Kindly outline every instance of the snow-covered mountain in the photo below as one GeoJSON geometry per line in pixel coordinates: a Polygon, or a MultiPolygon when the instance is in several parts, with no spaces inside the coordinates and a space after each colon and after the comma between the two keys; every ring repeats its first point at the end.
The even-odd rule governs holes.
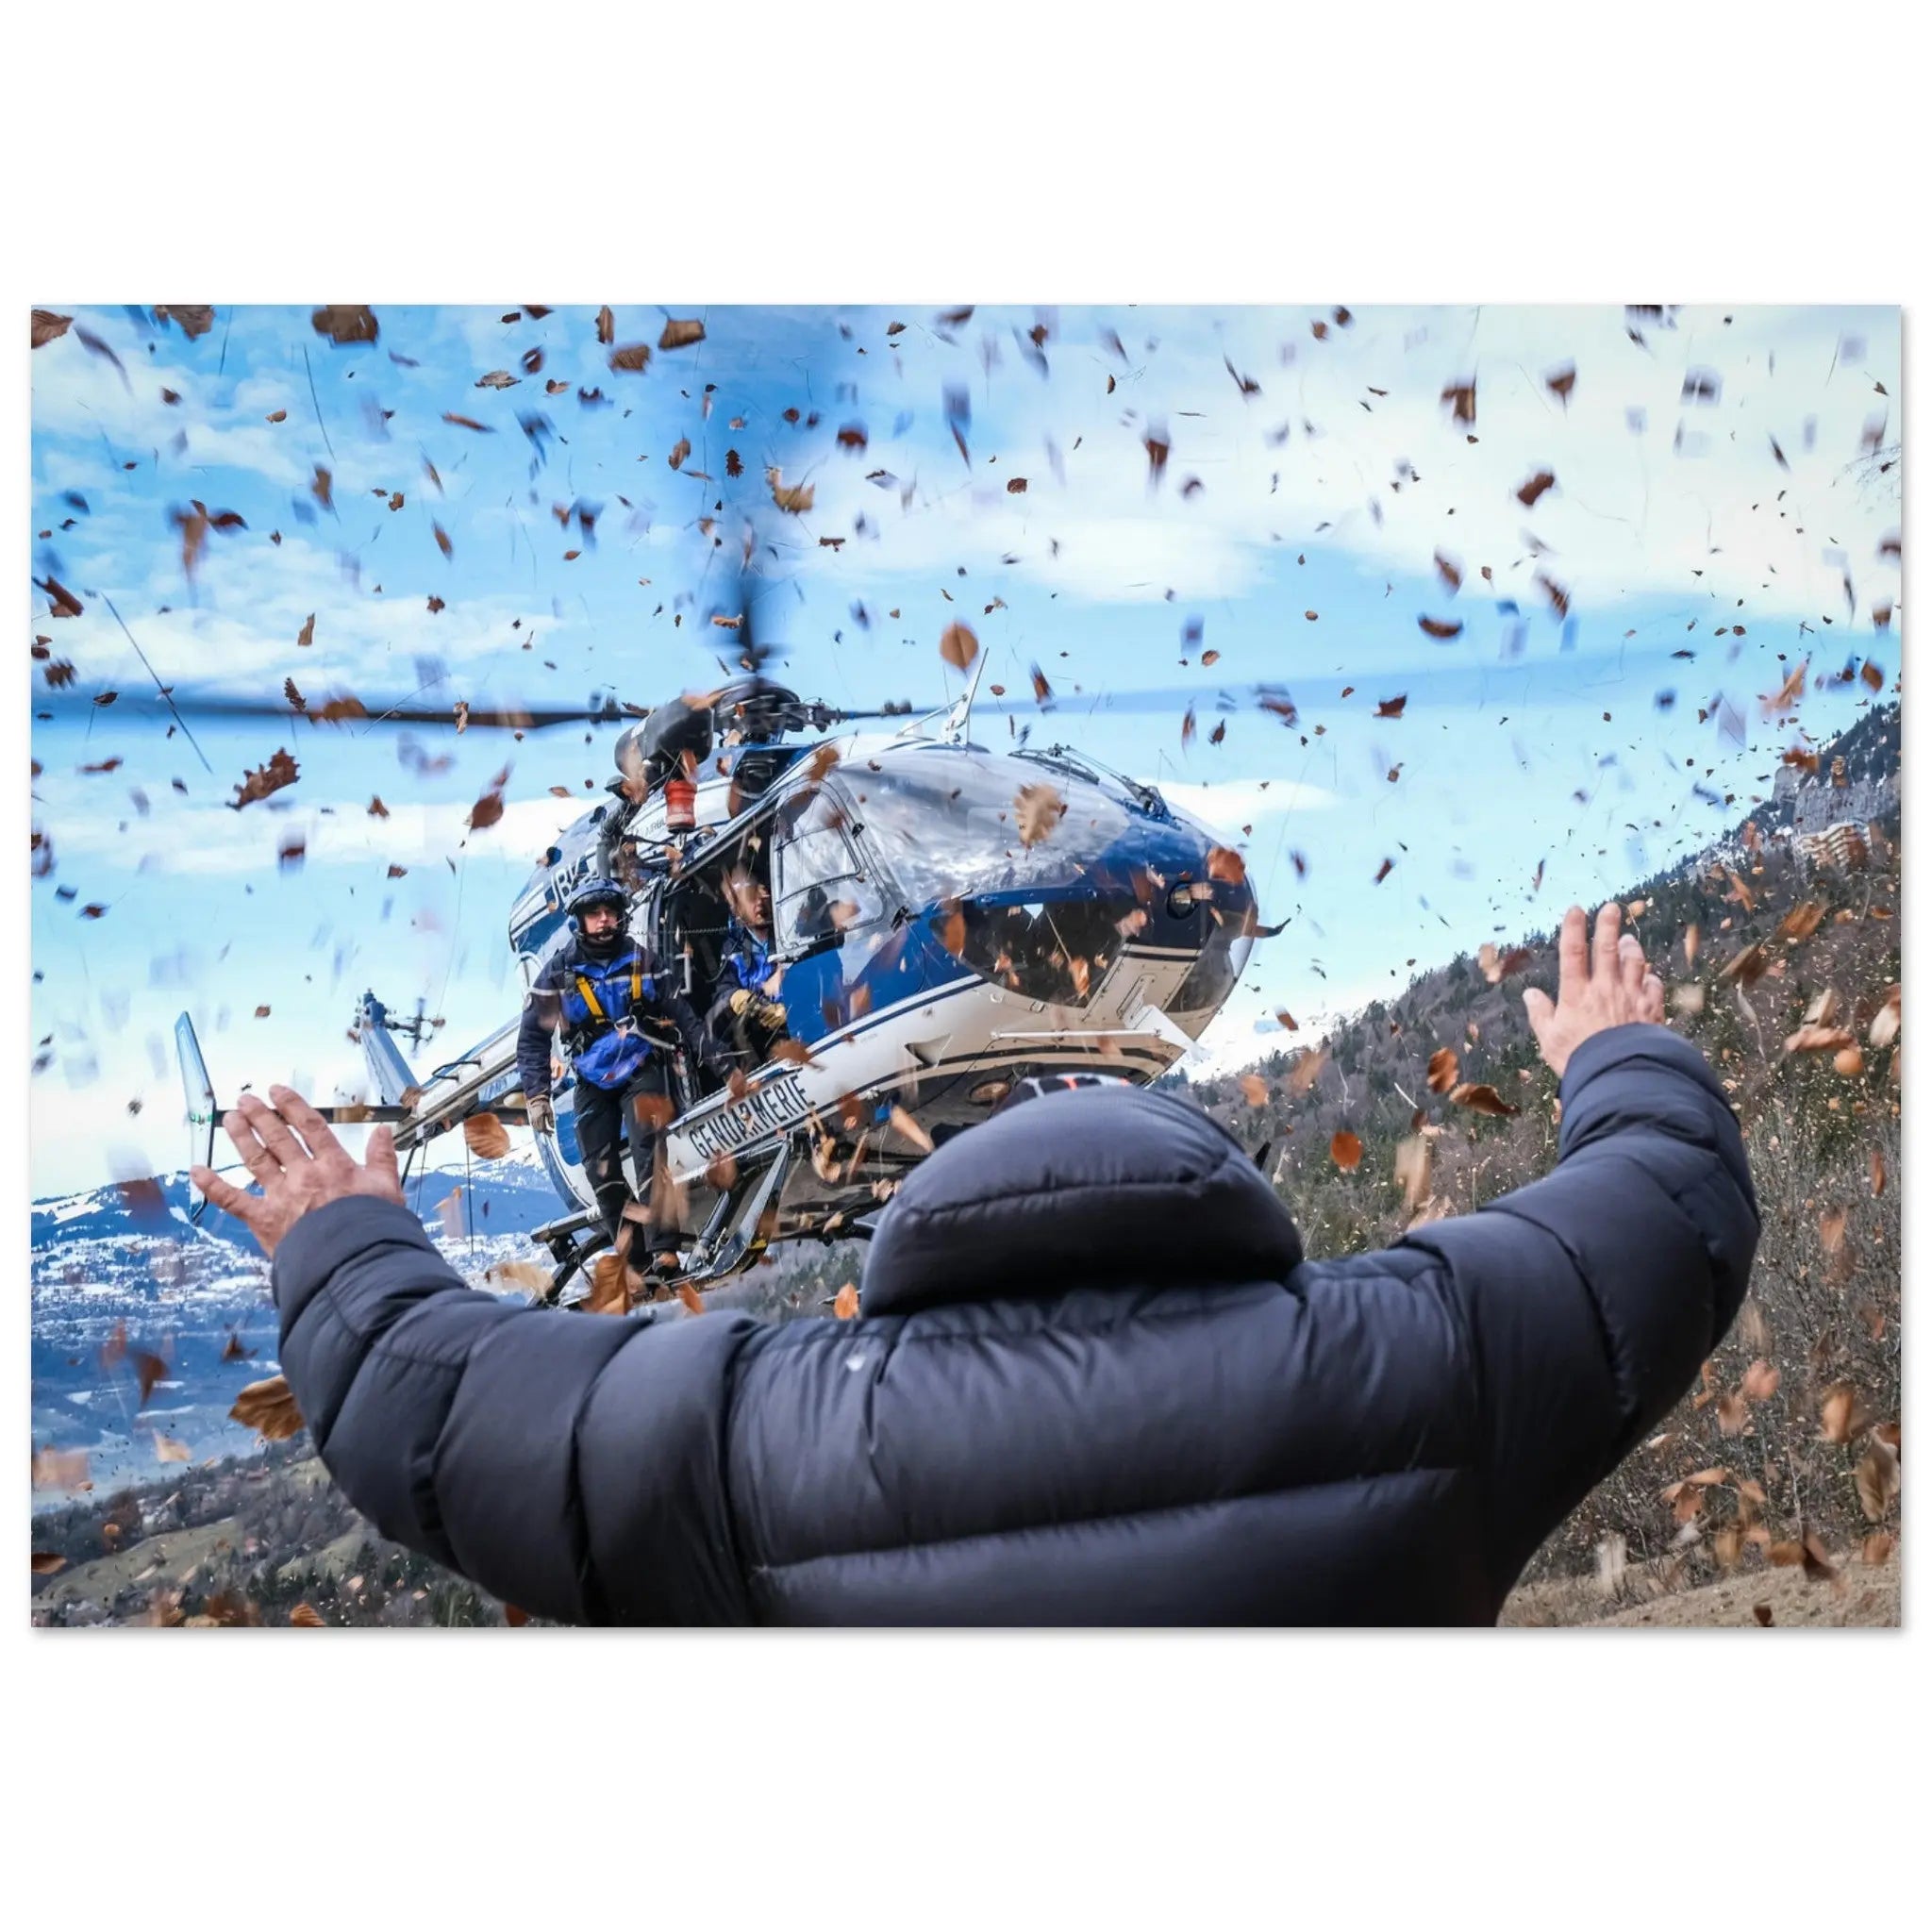
{"type": "MultiPolygon", "coordinates": [[[[243,1224],[209,1208],[198,1226],[189,1218],[192,1191],[183,1174],[36,1201],[30,1215],[32,1425],[35,1448],[86,1449],[97,1489],[157,1473],[157,1433],[202,1457],[248,1452],[258,1440],[226,1419],[236,1394],[246,1383],[275,1373],[278,1330],[265,1258],[243,1224]],[[135,1357],[144,1353],[163,1365],[142,1402],[135,1357]]],[[[500,1160],[411,1175],[405,1195],[453,1268],[479,1287],[501,1289],[489,1272],[508,1260],[542,1261],[527,1232],[565,1211],[533,1154],[521,1150],[500,1160]]]]}

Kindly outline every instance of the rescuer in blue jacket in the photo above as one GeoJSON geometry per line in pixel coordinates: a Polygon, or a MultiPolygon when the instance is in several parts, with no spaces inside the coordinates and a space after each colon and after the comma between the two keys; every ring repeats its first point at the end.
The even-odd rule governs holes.
{"type": "Polygon", "coordinates": [[[531,1126],[540,1132],[555,1132],[551,1093],[551,1034],[559,1032],[575,1081],[574,1114],[582,1165],[613,1241],[633,1198],[643,1204],[647,1219],[631,1247],[641,1261],[674,1243],[675,1228],[665,1224],[654,1181],[659,1134],[675,1110],[670,1062],[680,1040],[694,1063],[722,1080],[725,1074],[717,1049],[687,999],[664,974],[652,953],[625,931],[627,899],[621,885],[594,876],[576,887],[567,905],[573,934],[540,970],[519,1028],[518,1062],[531,1126]],[[637,1191],[634,1198],[623,1174],[619,1137],[627,1129],[637,1191]]]}
{"type": "Polygon", "coordinates": [[[774,997],[783,971],[774,962],[770,892],[762,881],[741,870],[727,879],[732,914],[720,966],[717,992],[707,1016],[714,1035],[736,1054],[746,1072],[762,1064],[789,1031],[786,1007],[774,997]]]}
{"type": "Polygon", "coordinates": [[[862,1274],[858,1318],[770,1322],[665,1304],[652,1321],[523,1308],[462,1284],[403,1203],[389,1130],[375,1129],[362,1165],[289,1089],[246,1096],[225,1123],[261,1196],[197,1169],[195,1182],[272,1252],[283,1369],[326,1468],[375,1527],[535,1614],[573,1623],[1398,1624],[1490,1624],[1536,1548],[1678,1401],[1729,1328],[1747,1289],[1760,1224],[1740,1124],[1702,1053],[1661,1024],[1664,989],[1607,905],[1591,947],[1581,908],[1562,923],[1558,999],[1526,991],[1527,1017],[1561,1089],[1555,1170],[1474,1211],[1417,1225],[1386,1250],[1308,1258],[1288,1211],[1237,1140],[1183,1096],[1108,1085],[1074,1087],[1000,1112],[941,1148],[908,1176],[881,1217],[862,1274]]]}

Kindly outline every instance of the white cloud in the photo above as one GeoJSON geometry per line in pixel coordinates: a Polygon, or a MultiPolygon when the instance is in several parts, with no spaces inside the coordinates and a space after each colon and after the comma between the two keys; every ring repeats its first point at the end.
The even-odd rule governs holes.
{"type": "Polygon", "coordinates": [[[1310,784],[1293,781],[1245,779],[1219,783],[1162,781],[1158,789],[1171,804],[1225,834],[1272,815],[1332,810],[1342,802],[1335,793],[1310,784]]]}
{"type": "Polygon", "coordinates": [[[162,804],[152,819],[119,822],[87,804],[78,787],[49,789],[44,779],[41,787],[59,861],[104,861],[123,869],[177,874],[246,875],[275,873],[280,846],[292,838],[303,841],[306,866],[441,866],[465,844],[476,856],[535,867],[538,857],[588,803],[545,797],[508,800],[499,822],[476,833],[466,832],[467,804],[388,804],[388,818],[372,817],[363,799],[325,804],[271,799],[235,810],[225,805],[162,804]]]}

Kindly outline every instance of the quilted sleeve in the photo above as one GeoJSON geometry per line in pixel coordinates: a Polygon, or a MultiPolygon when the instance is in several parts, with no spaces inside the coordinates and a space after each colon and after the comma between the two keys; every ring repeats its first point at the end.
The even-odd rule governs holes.
{"type": "Polygon", "coordinates": [[[1758,1211],[1739,1124],[1701,1052],[1658,1024],[1631,1024],[1592,1036],[1570,1058],[1561,1085],[1563,1114],[1557,1164],[1550,1174],[1462,1218],[1426,1224],[1405,1241],[1438,1257],[1471,1341],[1480,1385],[1490,1561],[1500,1599],[1540,1543],[1678,1399],[1734,1319],[1745,1291],[1759,1233],[1758,1211]]]}
{"type": "Polygon", "coordinates": [[[283,1368],[325,1464],[355,1506],[386,1536],[422,1552],[531,1613],[570,1623],[717,1622],[744,1617],[717,1457],[735,1355],[750,1320],[725,1315],[667,1324],[530,1307],[467,1288],[437,1253],[419,1222],[402,1206],[358,1198],[336,1201],[302,1218],[278,1246],[274,1263],[283,1368]]]}

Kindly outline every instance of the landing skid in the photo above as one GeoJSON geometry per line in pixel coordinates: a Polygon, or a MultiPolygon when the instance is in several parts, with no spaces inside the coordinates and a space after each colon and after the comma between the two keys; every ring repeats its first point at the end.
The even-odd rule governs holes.
{"type": "MultiPolygon", "coordinates": [[[[721,1197],[703,1231],[682,1254],[680,1267],[653,1276],[662,1298],[680,1287],[718,1282],[744,1271],[757,1260],[773,1238],[792,1240],[815,1236],[822,1241],[871,1237],[878,1219],[876,1211],[845,1220],[828,1213],[823,1225],[798,1221],[775,1236],[766,1232],[791,1169],[795,1151],[789,1141],[763,1166],[742,1176],[721,1197]]],[[[593,1211],[582,1210],[534,1229],[530,1239],[548,1249],[555,1265],[551,1285],[536,1301],[543,1307],[571,1307],[587,1297],[590,1264],[611,1245],[600,1219],[593,1211]],[[586,1282],[575,1294],[566,1291],[580,1274],[586,1282]]]]}

